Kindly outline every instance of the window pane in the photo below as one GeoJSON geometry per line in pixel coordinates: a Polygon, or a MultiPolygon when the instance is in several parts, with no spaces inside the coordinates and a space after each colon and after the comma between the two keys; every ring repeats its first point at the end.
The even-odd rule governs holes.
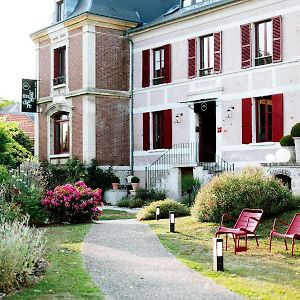
{"type": "Polygon", "coordinates": [[[265,98],[256,99],[257,103],[256,109],[257,108],[256,114],[257,118],[257,136],[258,142],[263,142],[272,141],[272,102],[271,98],[267,97],[265,98]]]}
{"type": "Polygon", "coordinates": [[[62,129],[62,152],[68,152],[69,150],[69,143],[68,139],[69,131],[68,133],[69,129],[69,124],[67,122],[63,122],[61,127],[62,129]]]}
{"type": "Polygon", "coordinates": [[[257,57],[260,57],[265,56],[264,53],[264,23],[262,23],[258,25],[258,34],[257,38],[258,38],[257,44],[258,46],[257,53],[257,57]]]}
{"type": "Polygon", "coordinates": [[[192,4],[192,0],[183,0],[182,3],[182,7],[186,7],[191,5],[192,4]]]}
{"type": "Polygon", "coordinates": [[[158,111],[160,112],[154,112],[153,115],[153,148],[155,149],[159,149],[163,148],[163,138],[164,132],[163,123],[164,125],[163,116],[163,111],[158,111]]]}
{"type": "Polygon", "coordinates": [[[266,56],[271,56],[272,54],[272,38],[273,40],[272,35],[272,24],[269,20],[269,22],[267,22],[266,27],[267,33],[266,31],[266,36],[267,42],[266,40],[267,45],[266,46],[266,56]]]}

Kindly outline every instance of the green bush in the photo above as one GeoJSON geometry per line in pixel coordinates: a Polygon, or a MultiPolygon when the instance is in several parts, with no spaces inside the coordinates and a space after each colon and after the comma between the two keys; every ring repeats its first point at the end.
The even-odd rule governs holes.
{"type": "Polygon", "coordinates": [[[200,179],[195,178],[192,176],[184,175],[186,176],[182,176],[182,191],[183,197],[181,202],[187,205],[192,205],[194,202],[196,196],[201,187],[202,187],[203,183],[200,179]]]}
{"type": "Polygon", "coordinates": [[[0,183],[4,183],[8,181],[9,179],[9,173],[7,169],[4,165],[0,165],[0,183]]]}
{"type": "Polygon", "coordinates": [[[281,146],[293,146],[295,145],[294,140],[292,136],[293,135],[287,135],[283,136],[280,140],[280,142],[279,140],[281,146]]]}
{"type": "Polygon", "coordinates": [[[297,123],[292,127],[291,132],[291,136],[294,137],[300,137],[300,122],[298,123],[297,123]]]}
{"type": "Polygon", "coordinates": [[[120,207],[130,207],[130,204],[132,199],[125,197],[121,199],[117,202],[117,206],[120,207]]]}
{"type": "Polygon", "coordinates": [[[39,262],[42,261],[42,257],[44,253],[44,243],[42,239],[43,231],[27,227],[27,221],[26,219],[21,222],[17,221],[11,223],[5,222],[0,225],[0,293],[7,293],[13,290],[21,288],[23,286],[28,284],[34,280],[34,272],[39,262]]]}
{"type": "Polygon", "coordinates": [[[182,204],[170,199],[167,199],[159,201],[153,202],[150,205],[146,206],[139,211],[138,210],[137,216],[137,220],[151,220],[155,219],[156,209],[158,205],[160,208],[160,218],[169,218],[169,211],[175,211],[175,216],[178,217],[182,216],[186,216],[190,214],[189,208],[183,204],[182,204]]]}
{"type": "Polygon", "coordinates": [[[135,176],[134,175],[131,179],[131,183],[139,183],[140,181],[139,177],[135,176]]]}
{"type": "Polygon", "coordinates": [[[264,216],[274,215],[289,209],[296,207],[298,203],[296,199],[282,182],[270,176],[264,176],[260,169],[248,168],[237,174],[225,173],[212,179],[208,184],[206,184],[196,196],[195,203],[191,211],[194,218],[201,221],[214,221],[219,222],[223,213],[228,213],[236,218],[244,208],[259,208],[264,210],[264,216]]]}
{"type": "Polygon", "coordinates": [[[3,203],[0,203],[0,224],[7,222],[19,221],[24,218],[24,215],[22,213],[20,206],[14,203],[5,202],[1,202],[3,203]]]}

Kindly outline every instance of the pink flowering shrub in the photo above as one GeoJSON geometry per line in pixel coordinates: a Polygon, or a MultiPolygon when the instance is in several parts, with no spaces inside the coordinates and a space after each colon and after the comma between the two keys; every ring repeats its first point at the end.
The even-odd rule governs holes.
{"type": "Polygon", "coordinates": [[[93,190],[89,187],[82,181],[77,181],[74,185],[70,184],[66,184],[62,186],[58,186],[52,191],[48,191],[42,202],[43,205],[48,212],[50,216],[51,221],[60,223],[62,222],[77,223],[90,221],[97,218],[98,216],[102,214],[102,209],[103,203],[101,197],[101,190],[99,189],[93,190]]]}

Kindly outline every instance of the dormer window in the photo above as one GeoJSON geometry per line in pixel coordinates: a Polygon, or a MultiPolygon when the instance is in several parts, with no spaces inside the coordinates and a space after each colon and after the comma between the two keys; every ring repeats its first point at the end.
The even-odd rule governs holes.
{"type": "Polygon", "coordinates": [[[56,4],[56,21],[59,22],[63,20],[63,1],[57,1],[56,4]]]}

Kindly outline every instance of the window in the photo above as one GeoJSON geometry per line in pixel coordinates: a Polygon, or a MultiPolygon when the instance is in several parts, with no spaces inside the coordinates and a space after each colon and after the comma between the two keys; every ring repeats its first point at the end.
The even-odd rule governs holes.
{"type": "Polygon", "coordinates": [[[53,83],[54,87],[56,85],[63,84],[66,82],[65,79],[65,57],[66,47],[60,47],[62,48],[55,49],[54,52],[54,74],[53,83]]]}
{"type": "Polygon", "coordinates": [[[246,98],[242,100],[242,144],[248,144],[254,142],[278,142],[283,135],[283,94],[275,94],[275,95],[259,97],[257,98],[246,98]],[[252,128],[252,124],[255,125],[254,129],[252,128]]]}
{"type": "Polygon", "coordinates": [[[256,101],[256,128],[257,142],[265,142],[272,141],[272,98],[270,97],[264,97],[262,98],[257,98],[256,101]]]}
{"type": "Polygon", "coordinates": [[[59,22],[63,20],[63,1],[60,1],[56,2],[56,21],[59,22]]]}
{"type": "MultiPolygon", "coordinates": [[[[152,113],[152,137],[153,135],[152,148],[155,149],[168,149],[172,148],[172,109],[167,109],[169,110],[157,111],[152,113]]],[[[150,149],[150,114],[150,112],[143,113],[143,150],[146,151],[150,149]]]]}
{"type": "Polygon", "coordinates": [[[213,35],[208,35],[210,36],[201,37],[200,40],[200,65],[199,76],[203,76],[212,74],[213,73],[214,59],[214,42],[213,35]]]}
{"type": "Polygon", "coordinates": [[[69,152],[69,114],[64,112],[56,114],[53,118],[54,130],[54,154],[58,154],[67,153],[69,152]]]}
{"type": "Polygon", "coordinates": [[[221,32],[215,32],[215,33],[197,38],[193,38],[188,40],[188,78],[193,78],[197,76],[197,70],[199,70],[199,76],[204,76],[221,73],[222,65],[222,47],[221,32]]]}
{"type": "Polygon", "coordinates": [[[148,49],[142,51],[142,87],[149,87],[151,80],[153,85],[156,85],[164,83],[171,83],[171,46],[172,45],[168,44],[161,47],[152,50],[148,49]],[[152,64],[150,63],[151,59],[152,54],[152,64]],[[150,65],[153,65],[151,70],[150,65]],[[152,79],[151,77],[152,74],[152,79]]]}
{"type": "Polygon", "coordinates": [[[256,40],[255,51],[255,65],[261,65],[268,64],[272,63],[272,53],[273,49],[272,44],[272,23],[270,19],[269,21],[267,21],[255,24],[255,36],[256,40]]]}
{"type": "Polygon", "coordinates": [[[202,3],[206,0],[182,0],[182,8],[190,6],[195,4],[202,3]]]}
{"type": "Polygon", "coordinates": [[[160,84],[164,82],[164,48],[153,49],[153,74],[153,85],[155,85],[160,84]]]}
{"type": "Polygon", "coordinates": [[[254,24],[255,38],[255,43],[253,43],[252,38],[252,29],[253,25],[250,23],[241,25],[241,67],[245,69],[251,67],[253,64],[252,58],[254,53],[254,65],[256,66],[280,62],[282,61],[282,16],[276,16],[271,19],[259,22],[254,24]],[[252,49],[255,51],[252,54],[252,49]]]}

